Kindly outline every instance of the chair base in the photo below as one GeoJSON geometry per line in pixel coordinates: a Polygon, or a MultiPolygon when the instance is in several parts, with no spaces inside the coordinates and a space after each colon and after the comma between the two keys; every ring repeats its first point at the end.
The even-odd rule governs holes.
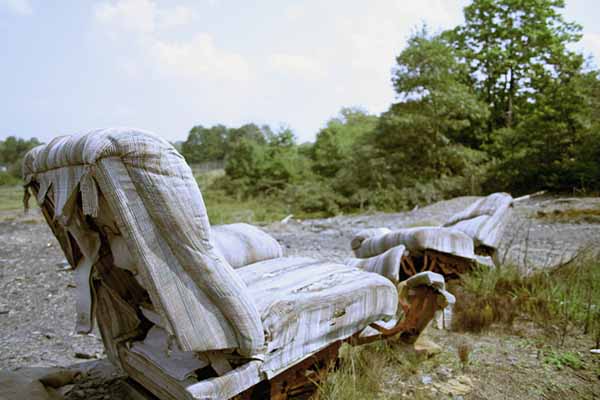
{"type": "MultiPolygon", "coordinates": [[[[319,384],[338,363],[338,350],[342,344],[360,345],[376,341],[397,338],[408,343],[413,343],[433,318],[435,311],[439,308],[437,301],[439,294],[432,287],[416,287],[410,298],[410,303],[403,305],[405,315],[393,328],[386,329],[374,324],[370,325],[380,333],[369,337],[362,337],[358,333],[344,340],[337,341],[304,359],[278,375],[269,380],[261,380],[256,373],[257,380],[240,393],[234,394],[233,399],[239,400],[262,399],[280,400],[295,399],[308,399],[316,390],[319,384]]],[[[202,382],[191,378],[187,381],[178,381],[164,373],[159,367],[148,362],[141,356],[131,351],[122,344],[119,348],[119,357],[126,374],[161,400],[220,398],[206,395],[191,388],[202,382]]],[[[241,372],[241,366],[227,374],[234,376],[241,372]]],[[[217,377],[208,379],[213,382],[224,377],[217,377]]]]}
{"type": "Polygon", "coordinates": [[[476,265],[473,260],[432,250],[426,250],[419,256],[410,255],[403,257],[401,264],[401,273],[405,275],[402,280],[422,272],[431,271],[443,275],[446,281],[460,278],[461,275],[471,270],[476,265]]]}

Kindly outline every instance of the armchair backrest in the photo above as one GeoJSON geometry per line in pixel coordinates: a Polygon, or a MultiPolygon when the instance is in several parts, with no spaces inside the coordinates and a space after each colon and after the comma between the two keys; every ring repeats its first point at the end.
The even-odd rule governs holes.
{"type": "Polygon", "coordinates": [[[264,345],[264,335],[260,316],[243,282],[223,257],[215,250],[210,237],[210,226],[201,193],[190,169],[181,155],[166,141],[147,132],[121,128],[94,131],[83,135],[61,137],[30,151],[24,159],[23,172],[27,184],[36,183],[38,201],[40,205],[48,195],[53,197],[54,218],[66,227],[73,223],[73,209],[97,219],[99,212],[99,196],[106,200],[115,223],[127,244],[152,302],[183,351],[199,351],[234,349],[247,356],[262,352],[264,345]]]}

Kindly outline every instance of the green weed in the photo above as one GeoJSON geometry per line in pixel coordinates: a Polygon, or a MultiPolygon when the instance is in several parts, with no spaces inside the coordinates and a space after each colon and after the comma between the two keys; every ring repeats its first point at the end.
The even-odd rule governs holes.
{"type": "Polygon", "coordinates": [[[558,345],[562,346],[569,335],[578,330],[585,334],[600,332],[600,315],[596,310],[600,309],[600,263],[593,257],[583,257],[578,262],[550,271],[541,271],[526,278],[514,267],[503,267],[494,269],[482,268],[462,277],[461,285],[456,290],[457,298],[453,318],[453,328],[462,331],[480,332],[494,323],[500,323],[511,326],[516,317],[522,317],[532,321],[558,340],[558,345]]]}
{"type": "Polygon", "coordinates": [[[583,368],[583,363],[578,354],[573,352],[561,352],[563,353],[553,352],[545,357],[544,361],[546,364],[554,366],[556,369],[561,370],[566,366],[576,370],[583,368]]]}

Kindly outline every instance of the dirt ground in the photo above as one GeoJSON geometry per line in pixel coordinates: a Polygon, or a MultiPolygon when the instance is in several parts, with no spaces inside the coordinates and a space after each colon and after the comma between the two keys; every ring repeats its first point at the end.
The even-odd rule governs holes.
{"type": "MultiPolygon", "coordinates": [[[[127,399],[121,386],[122,376],[106,362],[100,335],[79,336],[73,333],[75,321],[74,281],[56,240],[39,215],[34,210],[28,216],[4,211],[0,216],[0,369],[13,369],[36,366],[67,366],[76,364],[85,371],[66,398],[113,399],[127,399]]],[[[410,375],[390,369],[385,381],[385,398],[544,399],[583,399],[600,398],[600,356],[589,353],[593,343],[590,337],[573,335],[561,350],[555,350],[551,343],[541,343],[524,322],[511,331],[498,330],[480,335],[463,334],[432,329],[428,334],[443,348],[442,353],[416,364],[410,375]],[[462,343],[468,343],[470,350],[470,363],[463,369],[459,364],[456,348],[462,343]],[[581,363],[575,368],[555,362],[564,353],[573,353],[581,363]],[[448,384],[457,382],[468,392],[447,394],[448,384]]],[[[538,268],[547,268],[573,258],[582,249],[593,247],[600,241],[600,222],[590,210],[600,210],[600,198],[561,198],[539,197],[516,204],[500,250],[500,258],[506,262],[519,265],[525,273],[538,268]]],[[[474,201],[474,197],[462,197],[404,213],[345,216],[319,220],[293,221],[286,224],[274,223],[263,227],[284,245],[288,255],[301,255],[330,260],[342,261],[350,256],[349,243],[353,233],[365,227],[402,227],[439,224],[451,215],[474,201]]]]}

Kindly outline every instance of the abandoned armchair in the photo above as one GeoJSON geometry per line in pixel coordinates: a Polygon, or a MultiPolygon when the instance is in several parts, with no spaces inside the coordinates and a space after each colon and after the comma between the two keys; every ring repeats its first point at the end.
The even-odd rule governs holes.
{"type": "Polygon", "coordinates": [[[283,250],[274,238],[257,228],[243,223],[211,228],[199,188],[184,158],[166,141],[144,131],[118,128],[93,131],[82,135],[59,137],[28,152],[23,165],[26,193],[34,196],[75,273],[77,308],[76,330],[90,333],[96,319],[109,360],[160,399],[288,398],[315,378],[314,369],[335,359],[341,342],[356,344],[395,336],[413,341],[438,310],[454,299],[444,289],[444,277],[431,273],[418,274],[403,282],[356,267],[300,257],[283,257],[283,250]]]}
{"type": "Polygon", "coordinates": [[[489,267],[498,266],[497,251],[505,226],[509,220],[513,202],[512,197],[506,193],[494,193],[477,200],[467,208],[453,215],[441,226],[425,226],[392,230],[388,228],[368,228],[357,232],[351,240],[351,247],[356,258],[347,259],[348,265],[384,275],[394,281],[404,280],[420,272],[427,271],[439,273],[447,279],[455,279],[478,264],[489,267]]]}

